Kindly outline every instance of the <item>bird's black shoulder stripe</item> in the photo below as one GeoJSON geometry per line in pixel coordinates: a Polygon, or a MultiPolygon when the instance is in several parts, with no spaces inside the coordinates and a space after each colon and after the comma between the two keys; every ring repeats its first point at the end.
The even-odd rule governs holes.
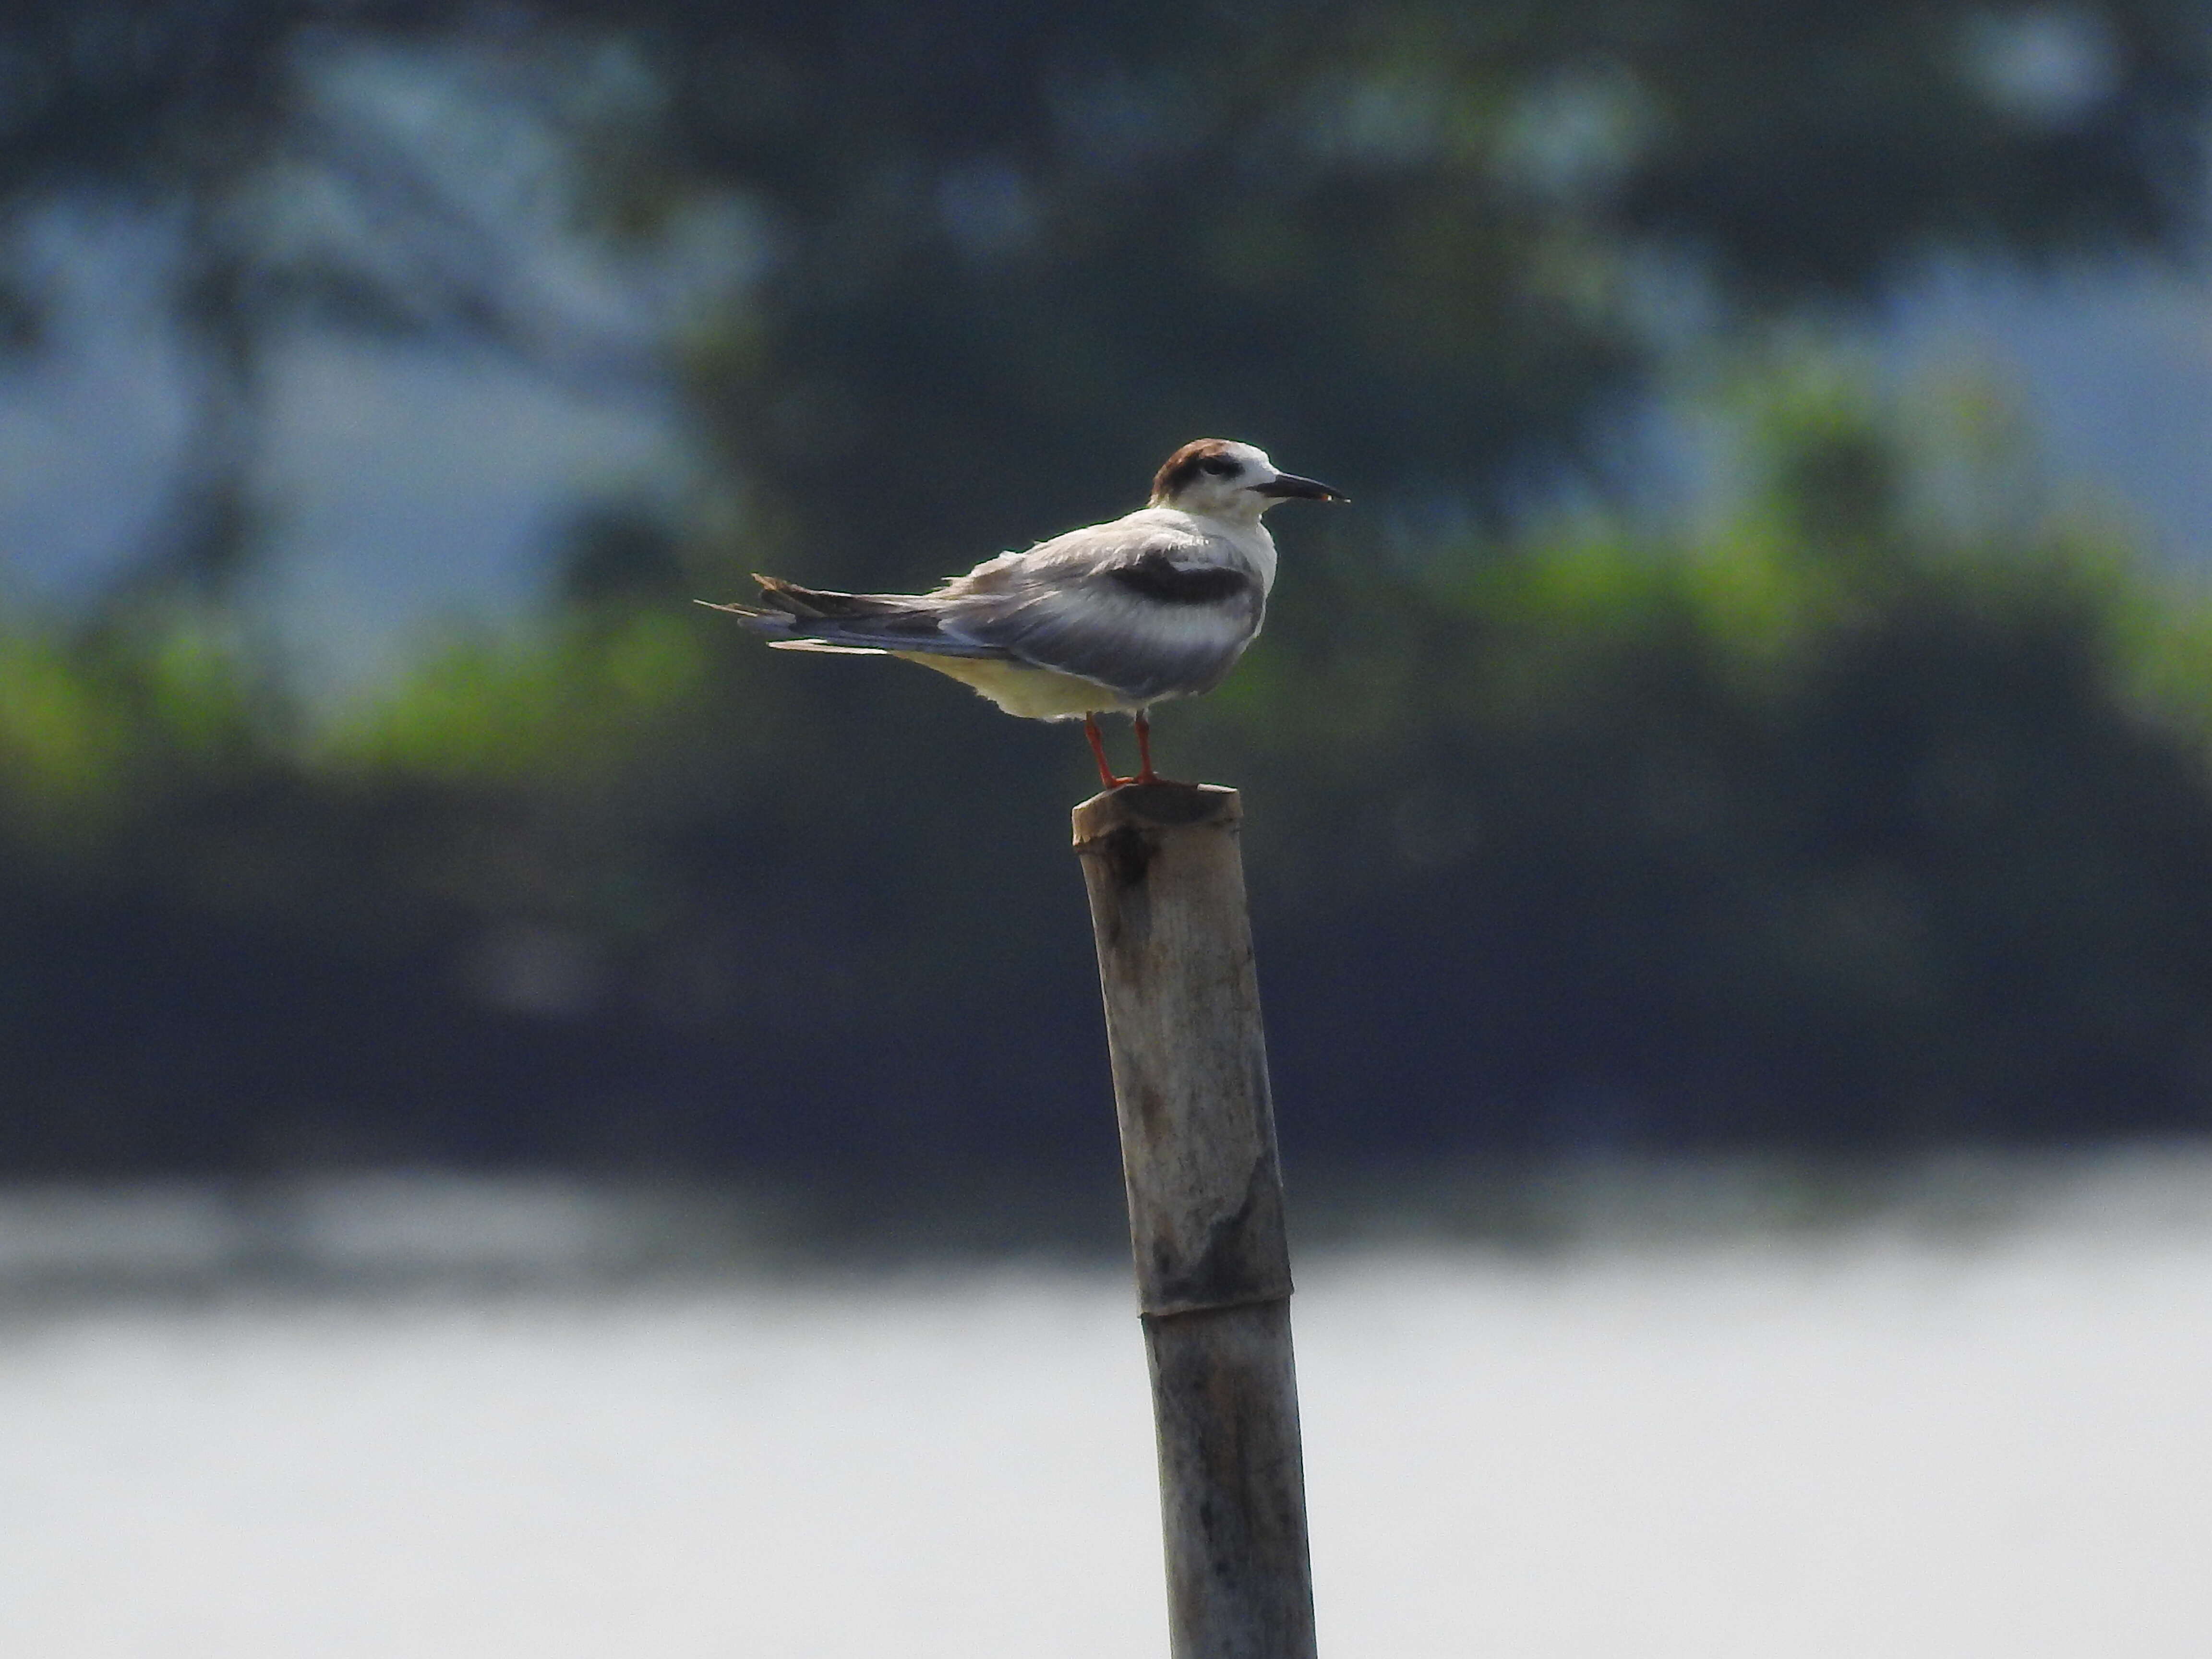
{"type": "Polygon", "coordinates": [[[1217,604],[1246,595],[1254,588],[1252,578],[1238,568],[1216,565],[1180,566],[1161,551],[1152,550],[1129,562],[1112,567],[1105,574],[1121,586],[1148,599],[1171,604],[1217,604]]]}

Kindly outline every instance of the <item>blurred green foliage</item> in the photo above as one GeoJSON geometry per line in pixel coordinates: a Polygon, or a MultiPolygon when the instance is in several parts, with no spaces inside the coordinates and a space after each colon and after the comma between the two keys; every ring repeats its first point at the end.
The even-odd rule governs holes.
{"type": "MultiPolygon", "coordinates": [[[[1589,532],[1388,565],[1316,517],[1284,527],[1287,571],[1268,632],[1225,689],[1163,719],[1169,763],[1240,783],[1286,1132],[1294,1144],[1382,1158],[1450,1149],[1784,1142],[1885,1148],[1966,1137],[2205,1127],[2212,1085],[2212,607],[2080,533],[1974,545],[1915,527],[1897,442],[1849,388],[1778,378],[1760,430],[1764,485],[1723,531],[1686,546],[1589,532]]],[[[0,952],[0,1061],[17,1083],[0,1160],[58,1170],[358,1156],[871,1167],[890,1177],[989,1161],[1103,1158],[1103,1089],[1083,917],[1061,816],[1089,768],[1071,732],[1008,721],[958,689],[904,668],[776,657],[684,602],[681,561],[617,521],[577,547],[569,601],[532,635],[453,641],[375,704],[313,728],[288,715],[247,664],[191,628],[79,639],[17,628],[0,654],[0,818],[12,927],[0,952]]]]}
{"type": "Polygon", "coordinates": [[[953,685],[902,669],[772,657],[687,600],[732,596],[754,566],[825,584],[902,586],[1123,507],[1163,453],[1201,432],[1251,438],[1360,498],[1350,514],[1285,520],[1285,574],[1266,637],[1220,695],[1162,720],[1169,763],[1241,783],[1287,1138],[1375,1158],[1456,1148],[1784,1140],[1845,1146],[2202,1127],[2212,1099],[2212,611],[2000,489],[1977,514],[1929,514],[1898,421],[1848,384],[1754,358],[1753,489],[1730,525],[1673,541],[1614,528],[1526,530],[1565,483],[1619,471],[1622,414],[1659,369],[1706,373],[1764,319],[1861,298],[1931,251],[2044,259],[2186,248],[2199,222],[2212,53],[2200,0],[1990,7],[1980,0],[1282,1],[1278,3],[647,0],[23,0],[0,18],[0,352],[27,360],[53,334],[33,233],[43,211],[119,200],[143,215],[196,399],[168,505],[137,564],[83,619],[9,618],[0,644],[0,1169],[82,1171],[404,1158],[871,1168],[901,1180],[993,1160],[1110,1163],[1087,931],[1062,836],[1089,763],[1070,732],[1007,721],[953,685]],[[330,329],[506,356],[572,385],[673,387],[711,481],[697,526],[603,511],[582,525],[542,626],[447,641],[375,703],[311,720],[270,677],[239,599],[273,547],[263,430],[282,352],[330,329]],[[666,331],[577,324],[546,223],[633,258],[666,331]]]}

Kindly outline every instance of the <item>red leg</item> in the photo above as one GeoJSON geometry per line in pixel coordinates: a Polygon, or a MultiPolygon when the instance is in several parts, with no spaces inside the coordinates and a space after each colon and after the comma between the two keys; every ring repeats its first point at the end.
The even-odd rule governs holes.
{"type": "Polygon", "coordinates": [[[1139,710],[1134,716],[1134,730],[1139,754],[1140,769],[1132,782],[1150,783],[1159,781],[1150,750],[1150,726],[1146,711],[1139,710]]]}
{"type": "Polygon", "coordinates": [[[1094,715],[1086,715],[1085,720],[1085,732],[1096,760],[1103,783],[1107,789],[1114,789],[1133,781],[1115,775],[1109,766],[1103,742],[1103,737],[1094,715]]]}

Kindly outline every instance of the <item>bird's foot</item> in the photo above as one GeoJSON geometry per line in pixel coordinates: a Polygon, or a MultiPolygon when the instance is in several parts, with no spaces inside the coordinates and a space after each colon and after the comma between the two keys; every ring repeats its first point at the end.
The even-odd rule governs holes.
{"type": "Polygon", "coordinates": [[[1146,713],[1141,709],[1134,715],[1133,726],[1139,753],[1140,769],[1128,782],[1140,784],[1152,784],[1164,781],[1156,770],[1150,747],[1150,726],[1146,713]]]}
{"type": "Polygon", "coordinates": [[[1106,755],[1102,734],[1094,716],[1085,716],[1084,726],[1085,733],[1093,754],[1103,787],[1109,791],[1141,780],[1120,776],[1112,770],[1106,755]]]}
{"type": "Polygon", "coordinates": [[[1114,772],[1106,757],[1102,733],[1094,717],[1085,717],[1085,733],[1092,750],[1103,787],[1109,790],[1139,785],[1161,785],[1188,787],[1161,776],[1155,767],[1150,748],[1150,729],[1148,721],[1140,714],[1134,721],[1141,763],[1136,774],[1125,776],[1114,772]]]}

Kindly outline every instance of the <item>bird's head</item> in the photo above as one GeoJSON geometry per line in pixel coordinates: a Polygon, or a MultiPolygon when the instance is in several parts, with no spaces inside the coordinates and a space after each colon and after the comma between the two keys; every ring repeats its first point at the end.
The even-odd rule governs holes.
{"type": "Polygon", "coordinates": [[[1160,469],[1154,481],[1150,504],[1212,518],[1253,520],[1282,499],[1295,498],[1340,501],[1348,499],[1326,484],[1278,471],[1262,450],[1250,445],[1221,439],[1201,439],[1182,447],[1160,469]]]}

